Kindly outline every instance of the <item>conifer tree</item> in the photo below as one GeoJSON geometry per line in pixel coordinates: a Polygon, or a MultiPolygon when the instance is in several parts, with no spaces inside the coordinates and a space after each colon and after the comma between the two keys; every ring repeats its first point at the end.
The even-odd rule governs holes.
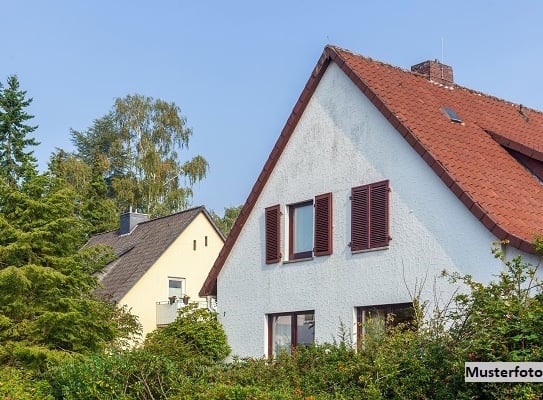
{"type": "Polygon", "coordinates": [[[74,190],[62,180],[48,175],[36,175],[27,179],[19,186],[12,186],[0,181],[0,278],[0,365],[25,366],[41,370],[48,362],[65,354],[78,353],[83,354],[102,350],[112,346],[115,341],[136,334],[138,330],[134,319],[122,310],[95,297],[93,291],[97,284],[96,273],[108,262],[112,260],[112,253],[105,248],[92,247],[80,249],[86,239],[87,223],[80,215],[80,203],[74,190]]]}
{"type": "Polygon", "coordinates": [[[0,83],[0,178],[5,181],[11,186],[19,184],[23,178],[27,178],[31,175],[35,173],[36,161],[32,150],[27,150],[31,146],[35,146],[39,144],[36,139],[28,136],[38,127],[26,124],[33,116],[27,113],[25,109],[31,104],[33,98],[26,98],[26,92],[20,89],[17,76],[13,75],[8,77],[7,82],[7,86],[3,88],[0,83]]]}

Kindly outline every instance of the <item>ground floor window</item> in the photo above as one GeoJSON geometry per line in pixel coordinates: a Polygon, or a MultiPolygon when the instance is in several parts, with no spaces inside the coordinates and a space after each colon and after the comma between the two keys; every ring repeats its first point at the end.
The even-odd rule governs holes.
{"type": "Polygon", "coordinates": [[[368,334],[376,334],[383,333],[392,326],[396,326],[400,324],[411,324],[414,320],[414,310],[411,302],[407,303],[402,303],[361,307],[357,307],[357,337],[359,340],[368,334]]]}
{"type": "Polygon", "coordinates": [[[314,341],[315,323],[314,316],[314,311],[303,311],[299,312],[295,312],[272,314],[268,314],[268,354],[274,356],[283,351],[290,353],[298,346],[312,344],[314,341]]]}

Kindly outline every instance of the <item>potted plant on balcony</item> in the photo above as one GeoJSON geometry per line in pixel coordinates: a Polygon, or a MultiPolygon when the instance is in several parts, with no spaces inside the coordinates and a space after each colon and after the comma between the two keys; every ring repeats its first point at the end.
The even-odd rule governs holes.
{"type": "Polygon", "coordinates": [[[191,297],[186,294],[184,294],[183,299],[182,299],[184,304],[187,305],[189,301],[190,298],[191,297]]]}

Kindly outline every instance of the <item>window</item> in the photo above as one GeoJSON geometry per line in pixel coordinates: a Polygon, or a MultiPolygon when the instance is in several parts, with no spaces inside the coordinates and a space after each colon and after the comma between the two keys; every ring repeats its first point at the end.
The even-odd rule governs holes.
{"type": "Polygon", "coordinates": [[[268,315],[268,355],[276,355],[283,351],[290,353],[298,346],[303,345],[308,345],[314,343],[314,332],[315,326],[314,315],[314,311],[303,311],[298,312],[275,314],[268,315]]]}
{"type": "MultiPolygon", "coordinates": [[[[327,193],[314,197],[316,199],[294,204],[288,206],[288,248],[289,260],[298,260],[312,257],[312,255],[318,256],[331,255],[333,246],[332,237],[332,193],[327,193]]],[[[281,229],[280,225],[281,217],[280,205],[275,205],[265,209],[265,259],[267,264],[277,263],[281,260],[280,241],[280,235],[281,229]]]]}
{"type": "Polygon", "coordinates": [[[308,258],[312,256],[313,244],[313,202],[311,201],[288,206],[289,207],[289,259],[293,260],[296,259],[308,258]]]}
{"type": "Polygon", "coordinates": [[[411,303],[400,303],[396,304],[382,305],[363,307],[357,307],[357,338],[359,339],[368,334],[379,334],[385,332],[388,328],[402,324],[408,324],[413,322],[414,316],[414,310],[411,303]]]}
{"type": "Polygon", "coordinates": [[[178,299],[182,299],[185,293],[185,279],[183,278],[169,277],[168,279],[169,283],[168,288],[168,298],[172,298],[174,296],[178,299]]]}
{"type": "Polygon", "coordinates": [[[442,111],[449,117],[452,122],[461,123],[463,123],[463,121],[453,109],[449,107],[442,107],[442,111]]]}
{"type": "Polygon", "coordinates": [[[388,246],[389,240],[389,181],[383,181],[367,185],[352,188],[351,195],[351,241],[350,246],[352,252],[380,248],[388,246]]]}

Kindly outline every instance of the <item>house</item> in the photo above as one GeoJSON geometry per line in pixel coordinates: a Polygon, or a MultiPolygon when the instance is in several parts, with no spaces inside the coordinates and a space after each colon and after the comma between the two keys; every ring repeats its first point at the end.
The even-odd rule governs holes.
{"type": "Polygon", "coordinates": [[[99,295],[120,305],[126,305],[133,315],[138,316],[143,329],[143,336],[160,326],[171,322],[177,317],[177,309],[189,300],[198,302],[205,306],[207,298],[198,296],[199,290],[224,243],[224,237],[215,225],[211,217],[204,207],[196,207],[167,216],[149,220],[147,215],[131,211],[120,216],[120,229],[92,236],[86,246],[100,244],[112,246],[116,258],[106,266],[100,276],[101,287],[98,291],[99,295]]]}
{"type": "Polygon", "coordinates": [[[471,274],[477,281],[488,282],[504,266],[490,254],[494,242],[501,241],[507,256],[523,255],[527,261],[536,262],[532,241],[543,231],[543,113],[454,84],[452,67],[431,60],[415,65],[408,71],[332,46],[326,46],[252,190],[231,233],[200,291],[200,296],[217,295],[219,315],[235,355],[262,356],[310,342],[330,342],[338,337],[338,329],[342,324],[356,342],[362,333],[362,324],[369,315],[382,316],[392,312],[401,319],[409,318],[415,293],[434,304],[451,299],[457,287],[438,277],[443,270],[471,274]]]}

